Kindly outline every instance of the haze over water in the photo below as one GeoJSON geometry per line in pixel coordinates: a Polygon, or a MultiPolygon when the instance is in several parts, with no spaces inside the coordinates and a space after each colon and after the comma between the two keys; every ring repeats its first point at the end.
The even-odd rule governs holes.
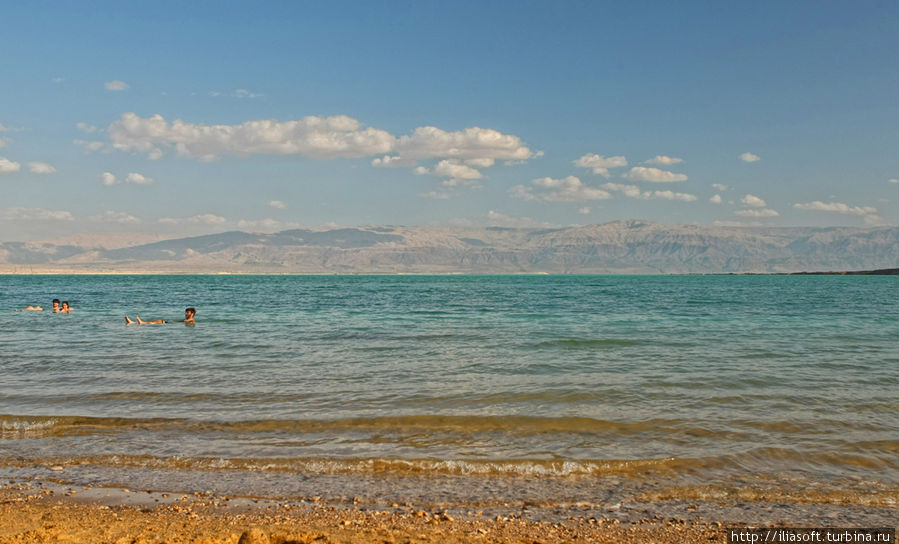
{"type": "Polygon", "coordinates": [[[266,496],[296,497],[314,493],[365,494],[371,501],[392,501],[390,492],[371,482],[377,477],[436,482],[415,488],[423,500],[483,504],[524,499],[550,505],[628,500],[773,500],[896,507],[899,494],[899,346],[899,290],[891,277],[791,276],[4,276],[0,281],[0,463],[4,474],[44,475],[46,466],[60,464],[74,482],[156,487],[176,484],[234,492],[249,487],[266,496]],[[124,315],[180,320],[186,306],[198,307],[197,325],[125,326],[124,315]],[[11,311],[34,303],[48,308],[53,297],[69,301],[76,310],[68,315],[11,311]]]}

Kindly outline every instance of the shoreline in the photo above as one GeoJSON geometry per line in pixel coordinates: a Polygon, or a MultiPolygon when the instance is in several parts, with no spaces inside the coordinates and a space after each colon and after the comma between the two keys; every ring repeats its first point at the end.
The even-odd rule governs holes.
{"type": "Polygon", "coordinates": [[[553,520],[531,520],[522,514],[495,515],[473,510],[462,514],[404,503],[390,506],[367,505],[352,501],[344,505],[336,505],[315,497],[301,500],[280,500],[225,496],[202,492],[172,493],[100,487],[74,487],[46,481],[12,479],[0,483],[0,544],[33,544],[47,542],[138,544],[257,544],[336,543],[359,544],[373,542],[396,543],[480,542],[503,543],[538,542],[547,544],[567,542],[590,542],[663,543],[723,541],[725,533],[721,521],[700,521],[650,515],[636,520],[621,521],[613,516],[566,516],[553,520]]]}

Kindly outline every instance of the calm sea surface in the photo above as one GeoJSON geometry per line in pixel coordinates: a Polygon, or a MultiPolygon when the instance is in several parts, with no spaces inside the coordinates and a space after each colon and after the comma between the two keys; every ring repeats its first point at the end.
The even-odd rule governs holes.
{"type": "Polygon", "coordinates": [[[480,503],[522,499],[546,504],[638,498],[642,500],[767,500],[896,506],[899,492],[899,281],[895,277],[798,276],[0,276],[0,465],[7,474],[40,474],[47,466],[61,465],[69,477],[81,482],[156,487],[177,484],[286,497],[323,492],[363,495],[373,501],[392,499],[373,482],[392,481],[388,487],[435,500],[480,503]],[[125,326],[124,316],[181,320],[186,306],[198,308],[196,325],[125,326]],[[66,316],[47,312],[52,297],[68,300],[76,310],[66,316]],[[42,304],[44,312],[13,312],[29,304],[42,304]]]}

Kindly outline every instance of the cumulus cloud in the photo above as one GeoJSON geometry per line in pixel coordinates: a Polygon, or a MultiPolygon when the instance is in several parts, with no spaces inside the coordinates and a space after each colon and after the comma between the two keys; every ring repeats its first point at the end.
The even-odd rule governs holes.
{"type": "Polygon", "coordinates": [[[12,207],[0,212],[0,219],[12,221],[31,220],[73,221],[74,217],[69,211],[58,211],[39,208],[12,207]]]}
{"type": "Polygon", "coordinates": [[[759,156],[749,152],[748,152],[741,154],[739,157],[742,161],[752,163],[752,162],[756,162],[760,160],[759,156]]]}
{"type": "Polygon", "coordinates": [[[533,180],[531,186],[519,185],[512,187],[509,192],[511,196],[526,200],[535,200],[569,202],[576,202],[594,200],[603,200],[611,198],[611,194],[605,190],[585,185],[580,179],[574,176],[569,176],[565,178],[557,179],[546,177],[533,180]]]}
{"type": "Polygon", "coordinates": [[[113,173],[109,172],[104,172],[101,176],[101,181],[104,186],[110,186],[115,185],[120,182],[113,173]]]}
{"type": "Polygon", "coordinates": [[[899,184],[899,178],[893,178],[888,180],[889,183],[899,184]]]}
{"type": "Polygon", "coordinates": [[[4,138],[0,138],[0,148],[3,148],[7,146],[9,141],[9,140],[4,138]]]}
{"type": "Polygon", "coordinates": [[[763,208],[767,206],[766,201],[756,196],[751,194],[747,194],[740,199],[740,202],[745,206],[753,208],[763,208]]]}
{"type": "Polygon", "coordinates": [[[487,214],[486,221],[489,226],[494,226],[512,228],[545,228],[557,226],[550,223],[539,221],[532,218],[520,216],[510,216],[494,210],[489,210],[487,214]]]}
{"type": "Polygon", "coordinates": [[[607,178],[610,177],[609,169],[627,166],[627,162],[626,157],[622,156],[604,157],[598,154],[586,154],[573,162],[575,166],[586,168],[591,168],[594,174],[603,176],[607,178]]]}
{"type": "Polygon", "coordinates": [[[209,213],[206,213],[184,218],[173,218],[165,217],[158,219],[159,223],[168,224],[191,224],[214,225],[220,225],[226,223],[227,219],[221,216],[209,213]]]}
{"type": "Polygon", "coordinates": [[[98,132],[102,130],[101,128],[87,123],[81,122],[77,122],[76,126],[79,131],[90,134],[98,132]]]}
{"type": "Polygon", "coordinates": [[[670,165],[682,163],[683,159],[679,158],[671,157],[663,155],[658,155],[651,159],[646,161],[647,164],[651,164],[670,165]]]}
{"type": "Polygon", "coordinates": [[[440,200],[448,199],[451,197],[451,193],[443,191],[432,191],[425,193],[420,193],[418,196],[422,198],[440,200]]]}
{"type": "Polygon", "coordinates": [[[28,162],[29,172],[36,174],[51,174],[56,173],[56,169],[51,165],[47,163],[41,162],[28,162]]]}
{"type": "Polygon", "coordinates": [[[396,141],[395,150],[399,155],[410,159],[453,158],[466,160],[479,159],[494,159],[521,160],[531,158],[533,154],[522,142],[518,136],[505,134],[495,130],[473,127],[454,132],[450,132],[431,126],[416,128],[411,135],[403,136],[396,141]]]}
{"type": "Polygon", "coordinates": [[[418,167],[413,171],[417,175],[431,175],[461,180],[468,180],[481,179],[483,176],[481,172],[474,168],[454,159],[447,159],[439,161],[432,169],[422,167],[418,167]]]}
{"type": "Polygon", "coordinates": [[[237,227],[241,229],[259,229],[271,232],[280,230],[293,229],[301,227],[300,223],[290,222],[284,222],[269,218],[252,220],[241,219],[237,221],[237,227]]]}
{"type": "Polygon", "coordinates": [[[584,215],[588,215],[592,212],[590,207],[582,207],[577,210],[579,214],[584,215]]]}
{"type": "Polygon", "coordinates": [[[726,191],[730,188],[728,186],[723,184],[717,183],[716,183],[711,186],[719,191],[726,191]]]}
{"type": "Polygon", "coordinates": [[[780,216],[778,212],[774,210],[766,208],[756,208],[754,209],[748,209],[738,210],[734,212],[736,216],[737,215],[742,217],[759,218],[775,217],[780,216]]]}
{"type": "Polygon", "coordinates": [[[602,188],[610,191],[619,192],[628,197],[642,199],[656,199],[689,202],[696,201],[697,197],[691,194],[674,192],[666,190],[664,191],[641,191],[640,188],[634,185],[628,185],[612,183],[605,183],[602,188]]]}
{"type": "Polygon", "coordinates": [[[473,167],[480,168],[489,168],[495,164],[495,158],[476,158],[474,159],[469,159],[464,161],[465,164],[473,167]]]}
{"type": "Polygon", "coordinates": [[[850,206],[847,204],[839,202],[831,202],[827,203],[820,201],[814,201],[806,203],[797,203],[792,206],[796,209],[810,211],[832,212],[847,215],[854,215],[864,218],[866,223],[877,223],[881,221],[878,210],[874,207],[868,206],[850,206]]]}
{"type": "Polygon", "coordinates": [[[129,173],[125,179],[125,183],[140,184],[145,185],[153,183],[153,179],[138,173],[129,173]]]}
{"type": "Polygon", "coordinates": [[[652,167],[634,167],[628,172],[622,176],[633,181],[642,181],[660,183],[687,181],[688,176],[652,167]]]}
{"type": "Polygon", "coordinates": [[[123,91],[128,89],[131,87],[126,83],[119,80],[114,80],[105,83],[105,88],[110,91],[123,91]]]}
{"type": "Polygon", "coordinates": [[[385,155],[373,161],[374,166],[399,166],[398,160],[411,161],[427,159],[456,159],[464,161],[480,161],[484,165],[488,160],[505,159],[527,159],[533,155],[517,136],[504,134],[495,130],[473,127],[454,132],[447,132],[435,127],[418,127],[412,134],[398,138],[386,131],[364,126],[355,119],[341,115],[327,117],[309,116],[297,121],[255,120],[236,125],[207,125],[187,123],[179,119],[170,123],[159,114],[144,119],[133,113],[127,113],[107,128],[113,147],[125,151],[143,152],[156,157],[172,148],[178,155],[212,161],[224,154],[243,156],[254,154],[299,155],[320,159],[355,158],[377,155],[385,155]]]}
{"type": "Polygon", "coordinates": [[[103,150],[106,144],[101,141],[89,141],[78,139],[74,139],[73,143],[82,147],[85,152],[97,152],[103,150]]]}
{"type": "Polygon", "coordinates": [[[715,196],[710,197],[709,202],[716,204],[721,204],[722,202],[722,198],[719,194],[713,195],[715,196]]]}
{"type": "Polygon", "coordinates": [[[287,209],[288,205],[284,202],[279,200],[271,200],[268,204],[268,206],[276,209],[280,209],[282,210],[287,209]]]}
{"type": "Polygon", "coordinates": [[[142,118],[133,113],[127,113],[108,127],[107,131],[116,149],[161,155],[164,149],[174,148],[178,155],[206,160],[214,160],[226,153],[238,155],[263,154],[287,155],[296,154],[320,159],[361,157],[390,152],[395,146],[397,139],[388,132],[370,127],[365,128],[356,120],[346,116],[319,117],[309,116],[297,121],[278,122],[271,120],[249,121],[239,125],[206,125],[186,123],[179,119],[170,123],[158,114],[148,118],[142,118]]]}
{"type": "Polygon", "coordinates": [[[385,156],[372,159],[371,165],[375,167],[388,168],[416,166],[416,161],[412,159],[407,159],[394,155],[385,155],[385,156]]]}
{"type": "Polygon", "coordinates": [[[89,217],[89,220],[95,222],[125,224],[137,224],[142,221],[138,218],[125,212],[107,211],[102,214],[89,217]]]}
{"type": "Polygon", "coordinates": [[[21,164],[2,157],[0,157],[0,174],[6,174],[18,172],[21,170],[21,164]]]}

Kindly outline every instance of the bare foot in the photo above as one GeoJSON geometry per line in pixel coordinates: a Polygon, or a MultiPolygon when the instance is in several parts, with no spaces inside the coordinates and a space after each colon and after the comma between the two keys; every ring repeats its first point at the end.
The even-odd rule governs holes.
{"type": "Polygon", "coordinates": [[[135,323],[135,321],[131,320],[126,314],[125,319],[126,325],[135,323]]]}

